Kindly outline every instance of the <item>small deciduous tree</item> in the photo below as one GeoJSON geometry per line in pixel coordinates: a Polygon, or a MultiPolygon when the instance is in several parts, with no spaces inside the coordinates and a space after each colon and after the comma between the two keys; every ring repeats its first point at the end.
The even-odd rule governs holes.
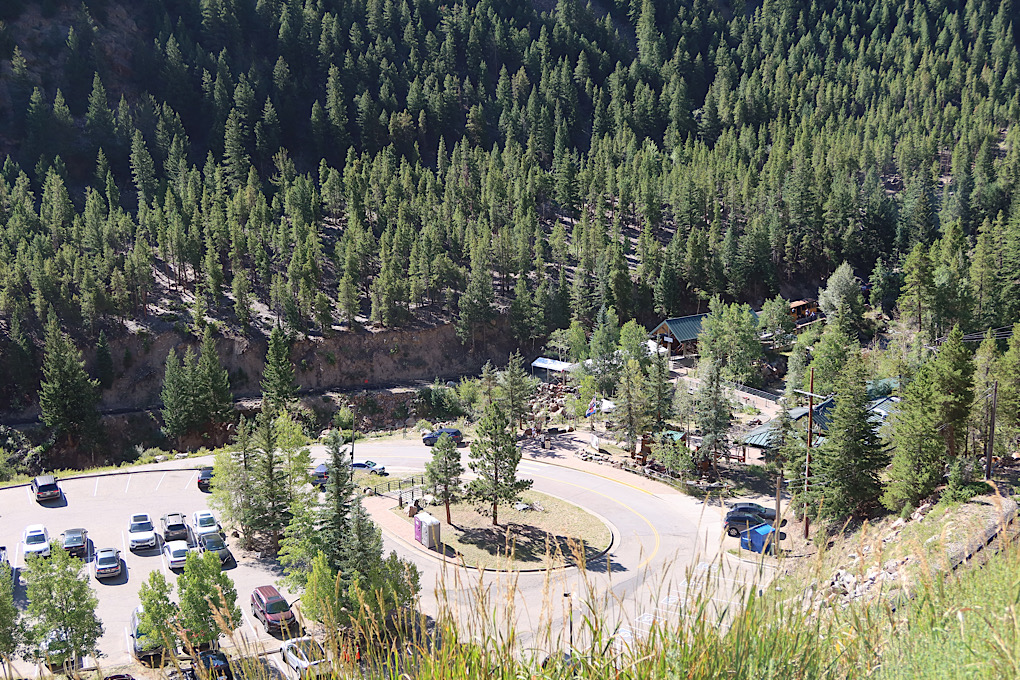
{"type": "Polygon", "coordinates": [[[468,484],[468,495],[491,508],[493,526],[498,526],[498,508],[501,503],[510,503],[518,500],[521,493],[531,487],[533,481],[517,479],[517,467],[522,456],[509,429],[509,420],[503,407],[494,402],[487,410],[478,427],[478,435],[471,443],[469,467],[478,476],[468,484]]]}
{"type": "Polygon", "coordinates": [[[173,587],[160,570],[151,571],[149,576],[139,587],[139,601],[142,607],[140,618],[139,633],[142,639],[137,641],[147,650],[162,647],[164,655],[172,653],[179,643],[178,631],[175,622],[178,609],[171,599],[173,587]]]}
{"type": "Polygon", "coordinates": [[[215,642],[221,633],[228,633],[237,628],[241,620],[241,613],[237,603],[237,594],[232,579],[222,570],[219,557],[213,552],[189,552],[183,572],[178,579],[178,589],[180,608],[179,618],[181,627],[186,633],[186,644],[194,647],[215,642]]]}
{"type": "MultiPolygon", "coordinates": [[[[26,593],[29,601],[27,613],[31,623],[32,638],[35,643],[41,642],[50,635],[61,643],[61,648],[73,662],[98,653],[98,643],[103,634],[103,625],[97,614],[98,600],[90,585],[88,573],[80,559],[72,557],[54,542],[50,557],[27,556],[23,577],[26,583],[26,593]]],[[[48,650],[51,654],[57,651],[54,646],[48,650]]]]}
{"type": "Polygon", "coordinates": [[[24,641],[24,627],[21,618],[21,613],[14,600],[13,570],[6,568],[0,568],[0,659],[8,669],[8,678],[10,675],[12,658],[18,653],[24,641]]]}
{"type": "Polygon", "coordinates": [[[447,519],[447,523],[452,525],[450,510],[450,503],[460,485],[460,478],[464,471],[461,461],[461,457],[455,442],[448,434],[444,433],[439,438],[434,447],[432,460],[426,464],[425,471],[428,485],[434,487],[438,496],[445,506],[447,519]]]}

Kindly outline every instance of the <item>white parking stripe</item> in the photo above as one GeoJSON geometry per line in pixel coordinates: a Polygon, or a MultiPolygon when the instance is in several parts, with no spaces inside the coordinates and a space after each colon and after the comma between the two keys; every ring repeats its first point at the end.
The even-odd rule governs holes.
{"type": "Polygon", "coordinates": [[[248,615],[242,610],[242,615],[245,620],[255,639],[258,640],[259,634],[252,623],[248,615]]]}
{"type": "Polygon", "coordinates": [[[127,477],[126,485],[125,486],[124,493],[127,494],[129,488],[132,475],[130,473],[127,477]]]}
{"type": "Polygon", "coordinates": [[[131,639],[129,628],[125,626],[124,631],[124,636],[125,640],[126,650],[129,654],[133,654],[133,645],[131,639]]]}
{"type": "Polygon", "coordinates": [[[31,491],[30,492],[30,487],[26,486],[25,491],[27,496],[30,501],[34,500],[31,491]]]}
{"type": "Polygon", "coordinates": [[[97,477],[95,483],[93,496],[95,497],[98,493],[99,477],[97,477]]]}
{"type": "Polygon", "coordinates": [[[189,477],[188,482],[184,485],[183,489],[187,489],[191,486],[192,482],[197,474],[197,471],[193,471],[191,476],[189,477]]]}
{"type": "Polygon", "coordinates": [[[154,491],[158,490],[161,484],[167,473],[165,472],[164,472],[156,486],[154,491]]]}
{"type": "Polygon", "coordinates": [[[125,535],[123,531],[121,531],[123,553],[126,555],[128,552],[125,535]]]}

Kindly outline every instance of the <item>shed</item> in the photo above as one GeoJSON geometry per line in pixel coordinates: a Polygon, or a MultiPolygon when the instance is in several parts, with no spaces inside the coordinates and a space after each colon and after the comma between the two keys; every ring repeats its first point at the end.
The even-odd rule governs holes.
{"type": "Polygon", "coordinates": [[[764,523],[740,532],[740,548],[762,554],[775,554],[775,545],[778,540],[776,529],[764,523]]]}
{"type": "MultiPolygon", "coordinates": [[[[650,331],[649,335],[655,338],[657,344],[665,344],[673,355],[692,353],[696,352],[696,345],[703,321],[708,313],[666,319],[650,331]]],[[[750,310],[757,320],[758,316],[756,311],[750,310]]]]}
{"type": "Polygon", "coordinates": [[[546,357],[539,357],[530,364],[533,370],[537,368],[546,370],[546,377],[548,378],[550,372],[562,375],[570,372],[576,369],[579,365],[575,363],[565,362],[546,357]]]}

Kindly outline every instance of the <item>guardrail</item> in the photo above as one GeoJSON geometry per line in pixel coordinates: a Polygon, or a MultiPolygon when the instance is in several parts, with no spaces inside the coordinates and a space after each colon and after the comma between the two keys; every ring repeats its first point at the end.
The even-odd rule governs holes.
{"type": "Polygon", "coordinates": [[[720,381],[723,385],[732,389],[749,394],[753,396],[767,400],[774,403],[778,403],[780,396],[744,385],[728,381],[720,381]]]}

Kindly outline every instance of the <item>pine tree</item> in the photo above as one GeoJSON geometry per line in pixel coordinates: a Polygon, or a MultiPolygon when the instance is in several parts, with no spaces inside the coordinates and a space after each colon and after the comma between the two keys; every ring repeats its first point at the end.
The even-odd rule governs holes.
{"type": "Polygon", "coordinates": [[[534,380],[527,375],[521,355],[515,351],[509,358],[506,368],[499,373],[500,401],[506,414],[517,427],[522,427],[525,416],[530,413],[530,400],[535,391],[534,380]]]}
{"type": "Polygon", "coordinates": [[[940,427],[938,405],[939,386],[935,378],[934,361],[924,364],[904,391],[899,406],[899,411],[892,417],[894,450],[886,488],[882,497],[882,505],[896,512],[906,506],[915,507],[922,499],[927,498],[942,481],[946,462],[945,448],[938,431],[940,427]]]}
{"type": "Polygon", "coordinates": [[[288,504],[287,491],[287,472],[280,456],[278,435],[275,412],[263,410],[259,415],[255,426],[254,439],[254,460],[252,464],[250,477],[254,491],[252,502],[252,527],[267,534],[274,553],[279,549],[280,537],[287,524],[286,512],[288,504]]]}
{"type": "Polygon", "coordinates": [[[43,378],[40,386],[39,397],[43,423],[53,429],[58,437],[63,437],[69,447],[73,448],[96,436],[99,428],[99,415],[97,410],[98,394],[98,382],[89,378],[80,354],[57,324],[54,316],[48,326],[43,367],[43,378]]]}
{"type": "Polygon", "coordinates": [[[196,387],[201,399],[200,408],[201,418],[207,422],[218,424],[229,420],[233,407],[233,397],[230,390],[228,371],[220,365],[211,327],[207,326],[205,330],[195,376],[198,383],[196,387]]]}
{"type": "Polygon", "coordinates": [[[674,405],[675,388],[670,379],[670,360],[664,353],[658,352],[651,361],[651,365],[648,375],[646,391],[648,396],[648,409],[653,425],[660,428],[675,415],[674,405]]]}
{"type": "Polygon", "coordinates": [[[1020,321],[1013,326],[1007,349],[1001,358],[999,364],[1000,382],[998,396],[998,423],[1014,442],[1020,435],[1020,321]]]}
{"type": "Polygon", "coordinates": [[[353,473],[350,449],[345,445],[343,433],[333,429],[325,441],[328,458],[328,477],[324,501],[319,519],[319,530],[322,534],[323,552],[327,565],[334,571],[340,568],[344,559],[344,550],[351,512],[357,492],[353,479],[353,473]]]}
{"type": "Polygon", "coordinates": [[[295,397],[297,388],[294,379],[294,368],[289,356],[290,352],[289,344],[280,327],[275,325],[271,333],[261,382],[263,410],[274,414],[288,409],[295,397]]]}
{"type": "Polygon", "coordinates": [[[713,465],[717,464],[718,457],[728,455],[730,446],[729,431],[732,414],[731,408],[722,388],[720,370],[717,364],[710,362],[699,365],[699,376],[700,384],[696,394],[696,422],[702,433],[702,443],[699,451],[702,458],[710,457],[713,465]]]}
{"type": "Polygon", "coordinates": [[[478,246],[473,257],[469,283],[459,302],[459,314],[457,322],[457,333],[462,342],[471,341],[472,352],[475,346],[475,332],[476,328],[490,321],[495,316],[494,301],[494,292],[492,286],[492,276],[485,257],[482,253],[484,246],[478,246]]]}
{"type": "Polygon", "coordinates": [[[112,384],[114,377],[113,361],[105,331],[101,331],[96,346],[96,369],[99,385],[104,389],[108,389],[112,384]]]}
{"type": "Polygon", "coordinates": [[[161,412],[163,423],[162,430],[165,436],[178,440],[188,431],[193,422],[195,407],[192,387],[188,382],[187,367],[182,365],[174,349],[171,349],[166,359],[161,398],[163,405],[161,412]]]}
{"type": "Polygon", "coordinates": [[[469,467],[478,476],[469,482],[467,492],[470,497],[488,505],[491,509],[493,526],[498,526],[498,508],[500,504],[512,503],[519,500],[520,494],[531,487],[533,481],[517,479],[517,468],[522,455],[514,440],[508,416],[500,404],[492,403],[479,423],[476,438],[471,442],[469,467]]]}
{"type": "Polygon", "coordinates": [[[966,448],[966,427],[973,398],[973,365],[970,359],[970,353],[964,345],[962,331],[956,326],[939,349],[937,357],[933,361],[934,381],[940,386],[937,402],[940,420],[940,430],[951,462],[966,448]]]}
{"type": "Polygon", "coordinates": [[[438,497],[445,505],[447,520],[447,524],[452,525],[450,509],[450,504],[458,492],[464,470],[456,443],[449,435],[444,433],[440,437],[434,447],[432,460],[426,464],[425,472],[428,485],[435,489],[438,497]]]}
{"type": "Polygon", "coordinates": [[[636,452],[638,442],[647,429],[648,421],[648,404],[645,392],[644,376],[637,360],[629,359],[624,366],[616,389],[617,409],[617,417],[627,438],[628,447],[631,452],[636,452]]]}
{"type": "Polygon", "coordinates": [[[819,447],[813,476],[818,478],[811,483],[821,483],[823,490],[820,516],[837,519],[859,514],[879,498],[882,488],[879,475],[889,461],[869,411],[866,384],[866,367],[857,351],[837,378],[835,406],[824,443],[819,447]]]}
{"type": "Polygon", "coordinates": [[[904,273],[904,282],[902,292],[897,304],[901,316],[906,319],[910,319],[915,326],[918,333],[930,333],[930,320],[934,294],[934,284],[932,264],[925,246],[918,242],[910,252],[903,267],[904,273]]]}

